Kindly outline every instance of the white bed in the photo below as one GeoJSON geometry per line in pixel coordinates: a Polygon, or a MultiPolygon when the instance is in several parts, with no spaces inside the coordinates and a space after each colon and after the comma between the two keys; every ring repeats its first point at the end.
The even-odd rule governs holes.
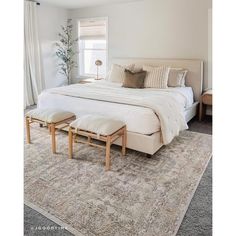
{"type": "MultiPolygon", "coordinates": [[[[51,92],[51,90],[45,90],[39,97],[39,101],[38,106],[42,108],[58,108],[66,110],[69,110],[74,113],[78,116],[89,114],[97,114],[104,115],[124,121],[127,126],[127,130],[130,132],[141,133],[139,134],[149,135],[154,133],[160,131],[160,122],[157,116],[154,111],[149,108],[138,106],[134,106],[126,104],[113,103],[104,101],[87,99],[76,97],[68,96],[64,96],[60,94],[56,94],[51,92]]],[[[192,106],[193,102],[193,93],[191,87],[180,87],[178,88],[171,88],[167,90],[172,91],[177,91],[181,93],[184,97],[184,104],[182,99],[173,92],[173,95],[182,105],[184,111],[192,106]]],[[[95,83],[99,83],[102,86],[107,86],[108,88],[117,87],[121,87],[121,84],[116,83],[112,83],[105,81],[99,81],[95,83]]],[[[81,84],[71,85],[74,86],[91,86],[91,84],[79,85],[81,84]]],[[[147,91],[158,91],[158,89],[144,89],[147,91]]]]}
{"type": "MultiPolygon", "coordinates": [[[[153,110],[148,107],[139,106],[114,102],[91,99],[80,97],[70,96],[53,92],[53,88],[43,92],[39,97],[38,106],[41,108],[59,108],[74,112],[76,115],[80,116],[86,114],[101,114],[122,120],[126,123],[128,132],[127,147],[132,149],[150,154],[154,154],[163,144],[161,137],[161,125],[158,117],[153,110]]],[[[186,81],[187,87],[173,88],[168,89],[168,93],[176,99],[181,106],[187,122],[194,116],[196,115],[198,100],[201,93],[202,79],[202,61],[196,60],[171,60],[149,59],[117,59],[113,62],[120,64],[136,63],[153,65],[166,64],[173,66],[180,67],[190,70],[189,71],[186,81]]],[[[122,86],[121,84],[105,82],[106,81],[99,81],[97,85],[98,86],[106,87],[108,91],[122,86]]],[[[75,91],[76,86],[93,86],[93,84],[77,84],[72,86],[75,91]]],[[[158,89],[145,89],[145,93],[155,93],[158,89]]],[[[120,144],[118,140],[115,144],[120,144]]]]}

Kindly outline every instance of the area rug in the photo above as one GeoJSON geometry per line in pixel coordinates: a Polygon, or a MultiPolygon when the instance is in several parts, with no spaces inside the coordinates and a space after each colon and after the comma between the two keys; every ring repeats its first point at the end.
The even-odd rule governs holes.
{"type": "Polygon", "coordinates": [[[46,129],[35,126],[31,129],[32,144],[25,144],[25,203],[55,221],[66,226],[68,231],[76,235],[93,236],[139,236],[167,236],[176,234],[193,195],[211,156],[212,136],[206,134],[184,131],[168,145],[163,147],[151,158],[147,158],[145,154],[136,151],[128,150],[126,157],[122,159],[119,147],[113,147],[111,151],[112,163],[111,171],[105,172],[104,167],[105,150],[77,143],[75,146],[74,159],[68,159],[68,138],[66,133],[58,133],[57,138],[58,154],[51,154],[50,137],[46,129]]]}

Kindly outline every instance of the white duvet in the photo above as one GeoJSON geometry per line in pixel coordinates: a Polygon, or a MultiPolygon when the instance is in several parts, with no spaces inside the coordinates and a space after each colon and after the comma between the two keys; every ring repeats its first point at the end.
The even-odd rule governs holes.
{"type": "Polygon", "coordinates": [[[39,96],[39,107],[43,107],[43,101],[46,93],[55,96],[73,99],[81,99],[90,101],[105,103],[111,105],[111,104],[115,105],[140,108],[140,110],[146,109],[157,115],[156,119],[159,118],[161,130],[163,144],[167,144],[171,142],[174,137],[178,135],[181,130],[187,129],[187,125],[184,116],[184,110],[188,105],[189,98],[188,100],[181,90],[173,89],[135,89],[123,88],[118,84],[106,82],[97,82],[99,83],[82,84],[78,84],[51,89],[44,92],[39,96]]]}

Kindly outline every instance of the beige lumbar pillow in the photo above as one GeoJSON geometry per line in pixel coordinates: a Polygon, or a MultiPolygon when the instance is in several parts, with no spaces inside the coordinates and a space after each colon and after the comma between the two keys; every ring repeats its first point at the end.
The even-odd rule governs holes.
{"type": "Polygon", "coordinates": [[[127,66],[123,66],[115,64],[112,64],[112,65],[109,77],[108,76],[108,81],[113,82],[119,83],[123,83],[124,82],[125,74],[125,69],[133,70],[135,65],[133,64],[127,66]]]}
{"type": "Polygon", "coordinates": [[[144,88],[144,80],[146,76],[146,71],[140,70],[142,71],[132,71],[125,69],[125,76],[124,81],[122,87],[131,88],[144,88]]]}
{"type": "Polygon", "coordinates": [[[170,70],[168,78],[168,86],[171,87],[185,87],[185,79],[187,72],[187,70],[180,68],[170,68],[170,70]]]}
{"type": "Polygon", "coordinates": [[[168,88],[167,83],[168,81],[169,67],[165,66],[155,67],[144,65],[143,68],[144,71],[147,71],[147,73],[144,84],[144,87],[149,88],[158,88],[163,89],[168,88]]]}

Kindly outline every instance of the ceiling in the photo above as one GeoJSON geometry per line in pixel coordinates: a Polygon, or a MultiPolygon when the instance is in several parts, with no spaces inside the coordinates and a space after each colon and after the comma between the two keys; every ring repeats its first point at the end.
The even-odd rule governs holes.
{"type": "Polygon", "coordinates": [[[137,1],[139,0],[38,0],[38,2],[52,5],[65,8],[71,9],[76,8],[80,8],[96,6],[105,5],[109,4],[120,3],[137,1]]]}

